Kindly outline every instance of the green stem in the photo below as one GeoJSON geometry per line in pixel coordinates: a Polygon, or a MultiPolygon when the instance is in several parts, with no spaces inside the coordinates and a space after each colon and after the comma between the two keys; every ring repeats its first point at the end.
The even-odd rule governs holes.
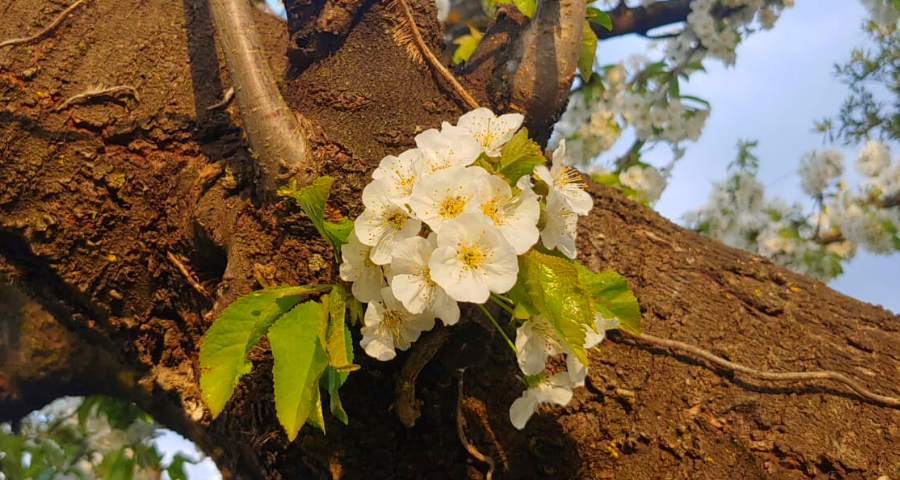
{"type": "Polygon", "coordinates": [[[501,300],[509,304],[510,305],[514,305],[515,303],[513,300],[507,297],[497,294],[492,293],[490,297],[501,300]]]}
{"type": "Polygon", "coordinates": [[[512,316],[514,314],[514,310],[509,306],[495,298],[492,297],[491,299],[494,303],[502,308],[512,316]]]}
{"type": "Polygon", "coordinates": [[[506,333],[502,328],[497,321],[484,306],[483,304],[478,304],[478,306],[491,322],[499,332],[514,353],[517,353],[517,349],[506,333]]]}

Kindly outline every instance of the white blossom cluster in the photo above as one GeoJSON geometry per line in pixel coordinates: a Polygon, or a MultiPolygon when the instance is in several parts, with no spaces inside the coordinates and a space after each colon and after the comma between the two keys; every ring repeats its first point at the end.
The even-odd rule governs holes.
{"type": "MultiPolygon", "coordinates": [[[[459,302],[483,304],[492,296],[506,293],[518,282],[518,256],[527,253],[540,241],[546,249],[555,249],[571,259],[576,256],[575,238],[578,216],[587,215],[593,205],[577,170],[565,164],[565,142],[554,151],[551,166],[539,165],[510,185],[507,179],[488,170],[500,161],[504,145],[513,138],[524,120],[520,114],[496,115],[482,107],[463,115],[455,126],[445,122],[440,130],[430,129],[415,136],[416,148],[383,159],[363,192],[364,212],[357,218],[348,244],[342,246],[341,278],[352,283],[351,293],[366,306],[361,345],[368,355],[383,361],[395,358],[397,349],[406,351],[422,332],[432,329],[437,317],[447,326],[456,324],[460,317],[459,302]]],[[[587,369],[569,355],[569,371],[536,381],[511,408],[511,420],[520,429],[541,402],[567,403],[573,387],[583,382],[587,369]]],[[[524,321],[515,339],[521,368],[526,375],[540,375],[549,355],[567,353],[546,319],[538,317],[524,321]]],[[[586,348],[594,347],[603,337],[603,321],[599,329],[589,333],[586,348]]]]}
{"type": "Polygon", "coordinates": [[[900,196],[900,158],[891,163],[889,150],[882,142],[871,140],[861,149],[855,162],[856,171],[862,176],[857,189],[850,189],[841,178],[843,171],[843,158],[838,151],[809,152],[802,157],[798,171],[803,191],[815,199],[818,207],[810,215],[799,204],[789,205],[778,199],[766,199],[764,186],[756,179],[755,172],[743,170],[732,171],[724,182],[716,183],[706,204],[685,216],[688,225],[729,245],[759,254],[795,271],[824,280],[833,278],[842,272],[841,264],[854,257],[859,247],[880,255],[899,249],[897,233],[900,229],[900,207],[883,207],[883,200],[900,196]]]}

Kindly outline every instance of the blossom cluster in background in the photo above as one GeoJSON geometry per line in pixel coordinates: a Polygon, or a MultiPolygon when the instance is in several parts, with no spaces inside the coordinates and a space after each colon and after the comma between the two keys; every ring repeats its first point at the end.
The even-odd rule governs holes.
{"type": "Polygon", "coordinates": [[[801,159],[798,171],[802,189],[815,200],[815,208],[810,212],[798,204],[790,205],[778,199],[766,198],[764,186],[757,180],[755,164],[733,163],[727,180],[715,184],[706,204],[685,216],[689,226],[729,245],[768,257],[793,270],[826,281],[842,273],[842,264],[854,257],[858,248],[881,254],[900,250],[900,209],[896,208],[900,201],[900,159],[891,160],[889,148],[879,140],[870,140],[858,153],[854,166],[861,179],[856,188],[850,188],[843,178],[845,160],[839,151],[831,149],[807,152],[801,159]]]}
{"type": "MultiPolygon", "coordinates": [[[[581,174],[566,162],[564,141],[553,153],[551,166],[547,167],[539,147],[520,128],[524,117],[518,114],[496,115],[483,107],[463,115],[455,126],[445,122],[440,130],[432,129],[416,135],[416,148],[383,159],[363,192],[364,211],[356,220],[348,243],[342,247],[341,278],[352,283],[351,293],[366,306],[361,344],[367,354],[381,361],[390,360],[434,326],[436,317],[449,327],[460,320],[460,303],[484,304],[490,299],[510,310],[514,302],[502,296],[511,290],[519,279],[519,258],[540,244],[543,251],[555,250],[573,260],[576,255],[575,241],[578,217],[588,214],[594,203],[582,184],[581,174]]],[[[539,315],[523,320],[516,331],[515,349],[529,388],[511,407],[511,419],[516,428],[523,428],[539,403],[567,404],[574,387],[583,384],[587,369],[560,338],[547,318],[539,315]],[[568,371],[545,377],[543,373],[548,357],[564,353],[568,361],[568,371]]],[[[599,344],[605,328],[617,325],[599,314],[584,336],[584,350],[599,344]]]]}

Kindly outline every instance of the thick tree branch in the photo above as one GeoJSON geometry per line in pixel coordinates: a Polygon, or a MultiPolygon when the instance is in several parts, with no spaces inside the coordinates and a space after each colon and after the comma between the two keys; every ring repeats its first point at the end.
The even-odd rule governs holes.
{"type": "Polygon", "coordinates": [[[669,0],[655,3],[648,6],[627,7],[624,2],[620,2],[618,6],[610,11],[606,12],[610,17],[612,24],[612,30],[608,30],[596,23],[591,23],[591,27],[600,40],[634,33],[645,36],[650,30],[660,27],[685,21],[690,10],[691,0],[669,0]]]}
{"type": "Polygon", "coordinates": [[[250,146],[258,160],[261,194],[271,195],[282,182],[293,177],[302,183],[310,182],[315,174],[309,167],[309,147],[306,134],[296,116],[287,106],[280,92],[264,55],[251,15],[251,6],[245,0],[209,0],[210,8],[218,37],[235,90],[235,96],[250,146]]]}
{"type": "Polygon", "coordinates": [[[544,142],[549,136],[550,130],[567,103],[580,51],[586,5],[584,0],[542,0],[522,33],[511,45],[509,61],[503,67],[510,80],[510,108],[526,113],[526,125],[537,141],[544,142]]]}

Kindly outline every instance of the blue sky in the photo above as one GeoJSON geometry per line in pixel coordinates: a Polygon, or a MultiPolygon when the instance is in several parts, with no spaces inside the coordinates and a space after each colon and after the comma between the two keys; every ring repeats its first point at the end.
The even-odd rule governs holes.
{"type": "MultiPolygon", "coordinates": [[[[676,223],[685,212],[705,202],[713,181],[724,179],[727,162],[734,158],[736,141],[741,138],[760,140],[757,153],[761,160],[760,178],[769,192],[790,200],[802,200],[795,170],[802,152],[822,146],[822,137],[812,132],[813,120],[835,115],[847,93],[847,88],[832,76],[833,64],[846,60],[853,46],[864,44],[864,36],[859,27],[866,14],[860,3],[846,0],[799,0],[794,8],[786,10],[773,30],[753,35],[739,46],[736,66],[727,68],[717,61],[707,61],[707,74],[696,74],[681,90],[709,100],[714,108],[701,138],[696,144],[690,144],[687,153],[677,166],[671,182],[655,208],[676,223]]],[[[830,283],[831,287],[850,296],[900,312],[900,255],[877,256],[861,252],[845,269],[845,274],[830,283]]],[[[634,36],[602,42],[597,49],[601,64],[612,63],[633,53],[645,52],[647,40],[634,36]]],[[[157,440],[162,450],[195,452],[192,444],[171,432],[157,440]]],[[[190,468],[192,480],[221,478],[209,459],[201,465],[190,468]]],[[[653,163],[661,165],[669,161],[667,151],[661,149],[646,157],[653,163]]],[[[856,148],[843,149],[848,160],[854,158],[856,148]]],[[[900,153],[898,146],[892,145],[894,153],[900,153]]]]}

